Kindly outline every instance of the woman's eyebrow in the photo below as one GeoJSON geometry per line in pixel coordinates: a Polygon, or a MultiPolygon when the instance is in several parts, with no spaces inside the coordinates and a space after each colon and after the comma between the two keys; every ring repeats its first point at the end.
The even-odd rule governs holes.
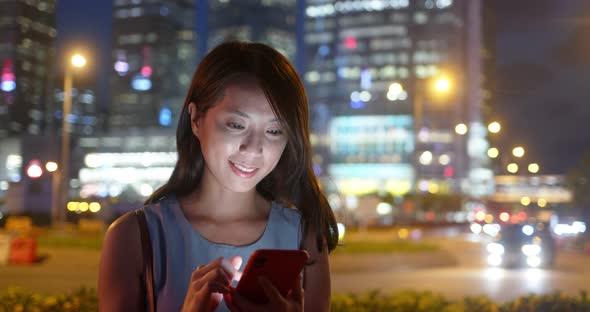
{"type": "MultiPolygon", "coordinates": [[[[250,115],[235,108],[231,108],[227,110],[229,113],[238,115],[242,117],[250,119],[250,115]]],[[[278,121],[280,120],[275,117],[272,118],[268,121],[271,122],[280,122],[278,121]]]]}

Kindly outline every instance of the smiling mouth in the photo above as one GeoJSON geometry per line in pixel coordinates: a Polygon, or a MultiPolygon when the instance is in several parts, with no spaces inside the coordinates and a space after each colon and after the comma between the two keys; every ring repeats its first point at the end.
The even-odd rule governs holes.
{"type": "Polygon", "coordinates": [[[246,177],[250,177],[254,175],[258,170],[258,168],[254,167],[245,166],[231,161],[229,161],[231,168],[232,166],[233,171],[237,173],[239,176],[246,177]]]}

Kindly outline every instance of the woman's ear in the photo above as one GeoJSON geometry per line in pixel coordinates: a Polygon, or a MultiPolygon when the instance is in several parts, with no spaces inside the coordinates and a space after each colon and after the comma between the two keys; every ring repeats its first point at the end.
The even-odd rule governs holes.
{"type": "Polygon", "coordinates": [[[193,133],[197,138],[199,137],[198,132],[200,120],[199,114],[197,112],[196,104],[192,102],[188,104],[188,113],[190,117],[190,121],[191,127],[193,133]]]}

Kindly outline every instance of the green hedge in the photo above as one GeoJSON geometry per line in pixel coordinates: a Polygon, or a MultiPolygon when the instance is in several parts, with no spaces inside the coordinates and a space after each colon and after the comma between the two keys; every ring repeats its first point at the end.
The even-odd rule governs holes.
{"type": "MultiPolygon", "coordinates": [[[[558,292],[550,295],[530,295],[517,298],[512,301],[501,304],[495,303],[485,296],[473,297],[467,297],[461,300],[448,300],[444,296],[426,291],[403,291],[390,294],[380,294],[377,290],[360,295],[340,294],[332,296],[332,306],[331,311],[343,312],[384,311],[417,312],[435,311],[450,312],[484,312],[557,311],[561,312],[578,311],[590,311],[590,300],[586,292],[582,291],[578,296],[566,296],[558,292]]],[[[70,294],[53,296],[43,296],[20,289],[13,288],[0,293],[0,312],[7,311],[97,311],[97,297],[95,289],[82,288],[70,294]]]]}
{"type": "Polygon", "coordinates": [[[81,288],[69,294],[53,295],[40,295],[17,288],[10,288],[6,291],[0,292],[0,312],[9,311],[19,312],[32,311],[49,311],[53,312],[64,311],[96,311],[98,307],[97,295],[94,289],[81,288]]]}
{"type": "Polygon", "coordinates": [[[341,294],[332,297],[332,311],[337,312],[360,311],[358,312],[372,311],[426,312],[431,311],[458,312],[492,312],[551,311],[559,312],[580,311],[590,311],[590,299],[584,290],[577,296],[566,296],[558,292],[548,295],[532,295],[523,296],[502,304],[495,303],[485,296],[467,297],[461,300],[448,300],[444,296],[426,291],[402,291],[386,295],[373,291],[361,295],[341,294]]]}

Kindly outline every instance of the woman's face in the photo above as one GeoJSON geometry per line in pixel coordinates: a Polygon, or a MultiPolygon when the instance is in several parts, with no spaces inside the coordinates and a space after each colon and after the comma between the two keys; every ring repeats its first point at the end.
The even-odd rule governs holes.
{"type": "MultiPolygon", "coordinates": [[[[275,168],[287,143],[287,138],[264,93],[258,86],[252,83],[241,84],[237,83],[227,87],[221,97],[202,117],[191,123],[193,131],[200,141],[201,148],[205,163],[202,183],[217,183],[226,189],[236,192],[245,192],[254,189],[257,184],[275,168]]],[[[196,111],[193,103],[190,111],[196,111]]]]}

